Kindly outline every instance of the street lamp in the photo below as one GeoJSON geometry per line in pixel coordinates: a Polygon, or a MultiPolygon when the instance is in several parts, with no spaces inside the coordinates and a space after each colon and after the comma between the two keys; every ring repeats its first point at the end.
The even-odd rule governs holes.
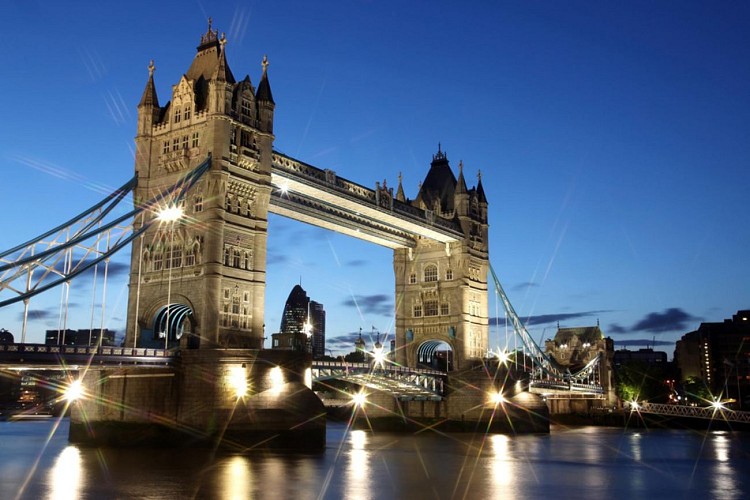
{"type": "Polygon", "coordinates": [[[168,350],[169,335],[171,328],[170,316],[171,298],[171,283],[173,262],[174,242],[174,224],[183,216],[184,212],[181,206],[175,205],[171,205],[161,210],[157,217],[158,220],[170,224],[170,243],[169,262],[168,285],[168,291],[166,317],[165,346],[165,351],[168,350]]]}

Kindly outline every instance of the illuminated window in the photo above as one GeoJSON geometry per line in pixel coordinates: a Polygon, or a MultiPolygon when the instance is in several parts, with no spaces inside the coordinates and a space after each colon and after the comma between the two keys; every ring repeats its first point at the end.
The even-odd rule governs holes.
{"type": "Polygon", "coordinates": [[[438,280],[438,273],[437,266],[433,265],[427,265],[424,270],[424,282],[433,282],[438,280]]]}

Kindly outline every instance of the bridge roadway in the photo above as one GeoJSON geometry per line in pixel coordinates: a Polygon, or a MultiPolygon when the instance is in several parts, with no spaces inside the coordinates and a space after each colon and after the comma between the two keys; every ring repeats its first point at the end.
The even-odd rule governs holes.
{"type": "MultiPolygon", "coordinates": [[[[11,369],[38,370],[56,371],[61,370],[75,370],[85,366],[110,367],[136,366],[143,367],[163,367],[173,364],[179,356],[179,351],[160,349],[144,348],[77,346],[34,344],[0,344],[0,368],[11,369]]],[[[389,364],[377,367],[372,363],[351,363],[336,361],[314,361],[312,365],[313,381],[337,379],[360,385],[375,390],[392,393],[402,400],[442,400],[445,393],[445,379],[447,374],[440,371],[425,369],[415,369],[389,364]]]]}
{"type": "Polygon", "coordinates": [[[337,361],[313,361],[312,368],[312,375],[313,381],[321,382],[332,379],[341,380],[379,391],[391,393],[403,401],[414,400],[424,400],[439,401],[443,399],[445,395],[447,373],[435,370],[405,367],[386,362],[381,364],[375,363],[353,363],[337,361]]]}

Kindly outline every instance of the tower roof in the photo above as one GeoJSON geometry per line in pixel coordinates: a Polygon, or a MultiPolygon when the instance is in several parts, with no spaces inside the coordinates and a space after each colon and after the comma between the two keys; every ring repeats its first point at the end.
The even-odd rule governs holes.
{"type": "Polygon", "coordinates": [[[223,79],[228,83],[235,83],[234,77],[224,56],[224,47],[226,43],[226,39],[224,35],[218,38],[218,30],[213,30],[211,18],[209,18],[208,31],[201,36],[201,43],[197,48],[197,52],[185,76],[190,80],[197,82],[201,80],[208,81],[218,74],[221,66],[221,71],[223,79]]]}
{"type": "Polygon", "coordinates": [[[438,152],[433,157],[430,169],[422,184],[418,195],[427,206],[431,208],[436,200],[440,201],[441,210],[446,211],[452,210],[454,205],[454,194],[457,181],[450,167],[446,154],[442,150],[439,144],[438,152]]]}
{"type": "Polygon", "coordinates": [[[481,172],[479,172],[478,175],[478,182],[476,190],[477,190],[478,201],[481,203],[487,203],[487,201],[484,190],[482,184],[481,176],[481,172]]]}
{"type": "Polygon", "coordinates": [[[148,68],[149,70],[149,77],[140,101],[138,107],[146,106],[156,108],[160,107],[159,106],[157,95],[154,82],[153,75],[155,68],[153,59],[151,61],[148,68]]]}
{"type": "Polygon", "coordinates": [[[256,96],[257,100],[266,101],[275,104],[272,95],[269,80],[268,82],[267,69],[268,65],[269,65],[267,56],[264,55],[263,62],[262,60],[263,71],[261,79],[259,83],[256,96]]]}

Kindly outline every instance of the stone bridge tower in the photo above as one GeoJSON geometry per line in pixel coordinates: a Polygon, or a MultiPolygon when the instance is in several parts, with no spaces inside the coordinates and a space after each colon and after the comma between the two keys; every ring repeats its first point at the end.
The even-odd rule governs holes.
{"type": "Polygon", "coordinates": [[[149,65],[149,75],[138,109],[135,169],[138,179],[136,202],[150,199],[211,156],[210,168],[184,199],[182,217],[175,222],[155,222],[132,246],[126,338],[126,346],[158,347],[182,345],[186,347],[229,347],[262,348],[264,332],[264,302],[266,279],[267,216],[271,187],[274,103],[267,75],[267,58],[263,58],[262,75],[256,89],[247,75],[241,82],[235,79],[226,59],[226,38],[212,28],[210,19],[208,29],[202,37],[191,65],[172,87],[171,101],[160,107],[154,80],[154,64],[149,65]]]}
{"type": "Polygon", "coordinates": [[[457,180],[444,153],[439,148],[415,200],[406,200],[400,184],[395,197],[427,212],[428,216],[459,220],[464,237],[456,242],[446,244],[418,237],[416,248],[394,250],[396,310],[396,358],[398,362],[411,367],[429,363],[440,345],[447,344],[452,352],[449,369],[463,369],[469,359],[484,357],[489,345],[487,274],[489,270],[488,251],[488,206],[480,176],[477,186],[467,190],[461,163],[457,180]]]}

